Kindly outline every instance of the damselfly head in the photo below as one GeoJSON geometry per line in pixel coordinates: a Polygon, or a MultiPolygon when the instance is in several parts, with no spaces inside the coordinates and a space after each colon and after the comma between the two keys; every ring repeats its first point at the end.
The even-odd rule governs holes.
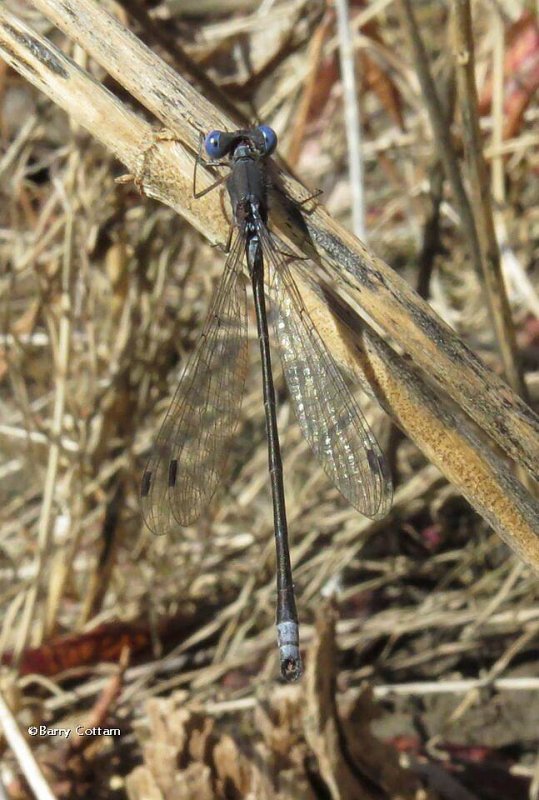
{"type": "Polygon", "coordinates": [[[277,135],[271,127],[262,125],[250,130],[239,130],[232,133],[214,130],[207,134],[204,141],[204,147],[207,154],[211,159],[221,159],[242,145],[247,148],[246,152],[250,152],[260,157],[270,156],[277,147],[277,135]]]}

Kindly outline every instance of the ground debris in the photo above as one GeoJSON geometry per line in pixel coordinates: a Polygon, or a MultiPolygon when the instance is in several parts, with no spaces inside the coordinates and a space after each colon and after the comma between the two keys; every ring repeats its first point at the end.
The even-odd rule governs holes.
{"type": "Polygon", "coordinates": [[[315,635],[308,658],[305,678],[301,685],[282,686],[258,698],[252,714],[252,732],[240,730],[185,704],[185,692],[165,700],[153,699],[147,705],[149,739],[143,748],[144,766],[136,768],[127,779],[127,789],[130,800],[156,797],[160,800],[242,798],[293,800],[318,797],[321,789],[333,800],[377,800],[382,797],[397,800],[434,800],[435,795],[424,790],[416,774],[400,764],[396,750],[370,732],[370,723],[378,713],[369,691],[361,692],[355,703],[347,703],[344,717],[337,698],[335,644],[336,609],[330,601],[319,612],[315,635]]]}

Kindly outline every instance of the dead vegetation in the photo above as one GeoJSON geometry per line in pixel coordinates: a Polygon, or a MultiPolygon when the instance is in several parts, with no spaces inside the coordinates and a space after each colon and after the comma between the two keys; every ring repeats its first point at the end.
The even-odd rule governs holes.
{"type": "MultiPolygon", "coordinates": [[[[77,15],[94,13],[86,0],[62,24],[59,15],[71,4],[43,1],[0,9],[1,186],[0,253],[1,644],[4,673],[0,714],[7,742],[2,779],[8,797],[29,797],[30,757],[8,725],[15,718],[24,735],[30,726],[120,728],[122,733],[67,740],[26,736],[44,779],[57,797],[203,798],[422,797],[499,799],[537,797],[538,611],[533,567],[539,563],[534,471],[537,475],[537,418],[515,394],[537,409],[539,386],[537,267],[537,102],[539,35],[537,18],[520,3],[475,3],[472,8],[481,154],[467,138],[463,44],[449,15],[466,13],[466,4],[388,2],[350,5],[359,79],[365,221],[369,248],[390,263],[390,269],[359,248],[332,219],[351,225],[347,146],[334,11],[321,3],[206,4],[117,2],[113,13],[202,94],[196,102],[178,82],[167,120],[182,143],[151,148],[161,85],[169,78],[134,49],[125,52],[124,84],[105,59],[117,42],[100,34],[99,23],[83,25],[77,15]],[[136,498],[144,461],[186,357],[194,346],[225,257],[194,232],[192,222],[213,242],[227,237],[226,205],[217,191],[197,205],[190,188],[196,131],[223,126],[222,111],[240,122],[254,117],[271,123],[280,135],[279,154],[310,188],[320,187],[331,218],[318,208],[305,217],[315,245],[339,234],[341,250],[324,264],[319,319],[345,367],[367,371],[363,408],[393,463],[397,489],[391,515],[376,523],[360,518],[328,483],[295,425],[278,368],[279,415],[295,578],[308,672],[300,687],[278,687],[274,624],[274,547],[258,357],[254,342],[240,428],[222,486],[201,521],[172,538],[154,538],[143,527],[136,498]],[[338,269],[351,251],[376,282],[376,292],[338,269]],[[445,157],[428,87],[429,73],[448,124],[445,157]],[[183,214],[139,194],[135,184],[115,182],[127,169],[138,176],[144,161],[143,188],[183,214]],[[416,289],[452,329],[426,327],[429,317],[407,285],[416,289]],[[84,70],[80,73],[38,45],[41,33],[84,70]],[[478,180],[492,189],[492,209],[477,205],[478,180]],[[507,299],[485,287],[497,284],[496,259],[507,284],[507,299]],[[403,436],[382,413],[374,395],[408,436],[403,436]],[[59,83],[45,83],[31,56],[59,83]],[[490,369],[467,358],[466,343],[490,369]],[[100,94],[90,75],[119,99],[100,94]],[[414,18],[425,54],[414,44],[414,18]],[[505,372],[515,392],[502,388],[505,372]],[[371,329],[357,313],[369,313],[371,329]]],[[[300,189],[285,170],[283,181],[296,197],[300,189]]]]}

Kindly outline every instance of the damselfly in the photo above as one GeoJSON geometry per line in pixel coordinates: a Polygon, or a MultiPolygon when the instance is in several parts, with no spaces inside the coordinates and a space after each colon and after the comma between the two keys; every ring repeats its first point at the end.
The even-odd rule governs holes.
{"type": "Polygon", "coordinates": [[[239,418],[247,365],[247,305],[242,270],[244,253],[253,290],[262,365],[263,389],[273,505],[277,563],[277,625],[281,672],[285,680],[294,681],[302,674],[298,622],[289,550],[283,479],[272,374],[264,286],[265,268],[275,313],[275,331],[291,399],[303,433],[331,481],[357,510],[370,518],[381,518],[388,512],[392,497],[392,485],[383,454],[357,403],[303,303],[290,269],[291,257],[283,252],[276,237],[268,230],[268,189],[267,160],[277,145],[276,134],[268,125],[229,133],[212,130],[203,141],[211,166],[227,166],[231,169],[226,181],[234,216],[235,235],[231,243],[222,276],[212,300],[204,329],[184,372],[163,423],[143,475],[140,494],[144,519],[151,530],[159,534],[193,522],[211,498],[218,484],[239,418]]]}

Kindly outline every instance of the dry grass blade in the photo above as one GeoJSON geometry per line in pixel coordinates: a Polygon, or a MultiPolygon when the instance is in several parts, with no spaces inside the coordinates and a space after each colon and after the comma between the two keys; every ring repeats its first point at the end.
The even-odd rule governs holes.
{"type": "Polygon", "coordinates": [[[338,0],[334,4],[336,13],[339,42],[339,51],[343,90],[345,99],[344,106],[347,137],[347,146],[349,162],[350,183],[352,194],[353,231],[359,238],[366,239],[365,220],[365,207],[363,165],[361,152],[362,140],[361,123],[359,109],[357,83],[355,73],[355,59],[350,26],[348,0],[338,0]]]}
{"type": "Polygon", "coordinates": [[[527,391],[520,371],[514,331],[499,262],[496,264],[497,245],[493,230],[488,230],[492,225],[484,195],[488,195],[488,185],[484,171],[479,166],[479,147],[477,122],[474,129],[473,116],[476,112],[472,41],[470,27],[464,24],[464,3],[455,3],[455,38],[460,45],[462,62],[458,70],[466,138],[468,143],[474,190],[476,195],[472,204],[466,192],[447,120],[431,74],[425,49],[410,0],[401,0],[402,16],[414,51],[417,69],[438,149],[439,156],[454,193],[462,226],[465,232],[473,264],[478,273],[483,275],[489,307],[506,377],[509,383],[523,398],[527,398],[527,391]],[[466,53],[463,49],[463,36],[466,36],[466,53]]]}
{"type": "Polygon", "coordinates": [[[472,202],[485,286],[506,376],[509,383],[522,398],[529,402],[529,397],[522,372],[512,317],[501,267],[500,252],[495,233],[487,167],[483,153],[479,121],[477,91],[475,81],[475,63],[471,12],[469,0],[457,0],[453,5],[453,37],[457,63],[456,68],[470,181],[473,193],[472,202]]]}
{"type": "Polygon", "coordinates": [[[4,697],[0,693],[0,724],[6,741],[15,755],[22,771],[37,800],[55,800],[55,797],[40,768],[26,740],[20,731],[12,711],[4,697]]]}

